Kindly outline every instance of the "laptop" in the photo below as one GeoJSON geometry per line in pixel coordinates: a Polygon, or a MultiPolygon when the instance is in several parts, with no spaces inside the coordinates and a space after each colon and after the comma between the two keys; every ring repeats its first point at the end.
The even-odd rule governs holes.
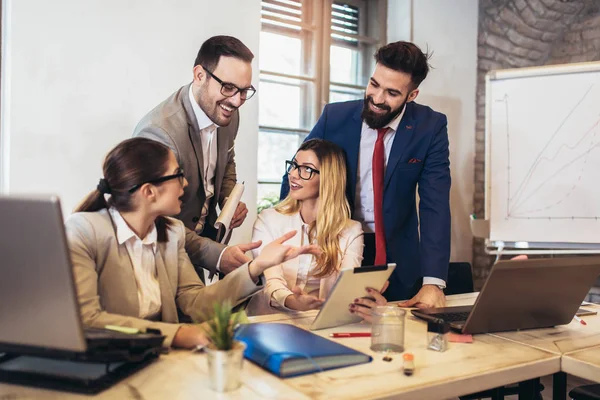
{"type": "Polygon", "coordinates": [[[551,258],[501,261],[495,264],[476,301],[473,306],[436,308],[412,310],[412,314],[425,320],[441,319],[447,322],[453,330],[473,334],[551,327],[570,323],[591,288],[600,274],[600,257],[596,256],[585,257],[551,258]]]}
{"type": "MultiPolygon", "coordinates": [[[[85,328],[82,324],[59,199],[55,197],[16,197],[0,196],[0,253],[3,257],[0,266],[0,353],[6,353],[0,360],[0,379],[13,372],[27,360],[40,362],[40,358],[46,359],[45,363],[52,364],[48,359],[92,362],[100,363],[106,372],[106,363],[118,363],[130,367],[135,363],[141,363],[154,359],[160,354],[164,337],[159,333],[128,334],[102,329],[85,328]]],[[[56,366],[50,368],[56,370],[56,366]]]]}

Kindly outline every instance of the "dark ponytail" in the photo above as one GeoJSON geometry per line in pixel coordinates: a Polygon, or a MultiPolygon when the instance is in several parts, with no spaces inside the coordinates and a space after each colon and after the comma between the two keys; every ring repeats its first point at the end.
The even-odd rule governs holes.
{"type": "MultiPolygon", "coordinates": [[[[134,207],[129,189],[141,182],[146,182],[166,174],[170,149],[161,143],[147,138],[136,137],[121,142],[107,154],[103,166],[103,173],[104,177],[100,179],[96,189],[89,193],[81,203],[76,207],[75,212],[92,212],[113,206],[120,212],[132,211],[134,207]],[[108,202],[104,195],[110,195],[108,202]]],[[[162,216],[156,219],[156,225],[159,242],[165,242],[167,238],[166,230],[170,222],[162,216]]]]}
{"type": "Polygon", "coordinates": [[[90,212],[97,211],[108,207],[106,200],[103,193],[102,193],[97,189],[95,189],[86,196],[82,202],[78,205],[74,211],[75,212],[89,211],[90,212]]]}

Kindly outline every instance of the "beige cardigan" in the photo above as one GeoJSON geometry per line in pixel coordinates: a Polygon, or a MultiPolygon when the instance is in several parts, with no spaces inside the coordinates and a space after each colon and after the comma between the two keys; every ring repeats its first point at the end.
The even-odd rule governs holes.
{"type": "Polygon", "coordinates": [[[66,222],[66,230],[70,248],[78,297],[83,323],[88,326],[101,328],[107,325],[117,325],[141,329],[149,327],[159,329],[166,337],[164,345],[171,346],[172,340],[179,328],[177,308],[197,322],[211,311],[214,302],[222,302],[228,299],[234,304],[239,303],[263,288],[262,277],[259,285],[255,284],[250,277],[247,264],[243,265],[214,285],[205,287],[198,277],[185,250],[185,228],[181,221],[170,218],[172,224],[168,231],[168,241],[157,243],[156,262],[157,273],[161,294],[161,322],[139,319],[139,307],[136,282],[131,261],[125,245],[119,245],[114,224],[107,210],[105,209],[95,212],[82,212],[71,215],[66,222]]]}
{"type": "MultiPolygon", "coordinates": [[[[277,290],[292,295],[291,289],[296,286],[299,267],[299,258],[297,257],[275,266],[266,270],[264,274],[267,280],[264,291],[260,294],[253,297],[248,306],[248,315],[254,315],[269,314],[286,310],[281,305],[276,308],[272,306],[274,300],[272,296],[277,290]]],[[[262,246],[252,251],[256,259],[264,246],[285,233],[293,230],[297,231],[296,235],[285,243],[294,246],[300,246],[302,241],[302,220],[299,214],[285,215],[277,212],[273,207],[262,211],[255,222],[253,230],[252,241],[262,240],[262,246]]],[[[340,234],[339,243],[342,256],[336,272],[320,280],[319,298],[327,298],[339,275],[340,270],[360,267],[363,258],[364,240],[362,227],[359,222],[350,220],[340,234]]]]}

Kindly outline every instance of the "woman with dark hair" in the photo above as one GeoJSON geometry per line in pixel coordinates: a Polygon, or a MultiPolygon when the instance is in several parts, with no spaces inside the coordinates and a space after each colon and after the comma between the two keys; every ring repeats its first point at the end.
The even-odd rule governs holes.
{"type": "MultiPolygon", "coordinates": [[[[257,296],[250,301],[249,314],[261,314],[279,311],[302,311],[319,308],[331,290],[341,270],[360,267],[363,253],[363,231],[360,223],[350,219],[350,207],[345,195],[346,181],[346,163],[343,149],[331,142],[319,139],[303,142],[292,160],[286,162],[290,192],[284,200],[273,208],[265,210],[260,214],[254,225],[253,240],[269,241],[290,229],[297,230],[300,234],[294,239],[295,245],[312,244],[318,246],[321,252],[318,256],[312,257],[308,255],[289,260],[265,272],[267,281],[263,296],[257,296]]],[[[253,251],[255,257],[263,256],[265,249],[261,248],[253,251]]]]}
{"type": "Polygon", "coordinates": [[[262,289],[262,274],[267,268],[303,254],[319,252],[314,246],[291,247],[282,243],[294,236],[295,232],[288,232],[265,246],[261,255],[251,262],[240,267],[215,284],[205,288],[196,273],[185,250],[185,228],[181,221],[167,217],[180,213],[182,195],[187,182],[173,152],[161,143],[146,138],[133,138],[122,142],[109,152],[103,166],[103,177],[94,191],[90,193],[67,220],[66,225],[82,319],[85,325],[102,328],[107,325],[159,329],[166,336],[165,345],[190,348],[207,342],[201,330],[193,326],[179,324],[178,309],[198,323],[212,310],[213,303],[228,300],[235,305],[262,289]]]}

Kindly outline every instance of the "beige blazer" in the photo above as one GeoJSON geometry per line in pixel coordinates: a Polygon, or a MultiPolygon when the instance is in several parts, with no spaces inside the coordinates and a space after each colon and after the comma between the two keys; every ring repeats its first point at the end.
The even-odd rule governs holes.
{"type": "MultiPolygon", "coordinates": [[[[291,289],[297,284],[299,265],[299,257],[265,270],[264,274],[267,280],[264,291],[251,299],[247,310],[249,315],[256,315],[267,314],[288,310],[276,305],[272,296],[278,290],[292,295],[291,289]]],[[[278,212],[273,208],[261,211],[254,225],[252,241],[262,240],[262,246],[252,252],[256,258],[264,246],[289,231],[296,230],[297,234],[285,243],[294,246],[302,246],[302,228],[303,222],[299,214],[285,215],[278,212]]],[[[320,280],[319,293],[319,298],[327,298],[341,270],[360,267],[363,258],[364,240],[362,226],[358,221],[349,221],[347,227],[341,232],[339,240],[342,258],[335,273],[320,280]]]]}
{"type": "MultiPolygon", "coordinates": [[[[196,224],[199,220],[206,196],[203,184],[203,153],[199,127],[189,97],[190,83],[181,88],[143,117],[134,130],[133,136],[147,137],[167,145],[174,153],[180,166],[184,169],[188,185],[184,191],[183,201],[181,212],[176,218],[181,220],[188,227],[186,249],[193,264],[205,268],[213,273],[217,273],[216,266],[220,255],[225,246],[203,237],[199,237],[194,231],[196,224]]],[[[217,158],[215,174],[215,193],[209,207],[206,224],[214,225],[217,217],[216,208],[217,202],[222,208],[225,198],[229,196],[237,181],[236,172],[234,144],[239,124],[239,115],[237,110],[230,124],[217,130],[217,158]]]]}
{"type": "MultiPolygon", "coordinates": [[[[203,153],[199,126],[191,105],[189,95],[190,83],[181,88],[143,117],[134,130],[134,136],[146,137],[160,142],[171,148],[175,154],[180,165],[184,169],[188,183],[184,193],[182,209],[180,214],[176,218],[182,220],[189,229],[194,230],[206,198],[203,183],[203,153]]],[[[222,208],[225,198],[229,196],[237,181],[236,170],[234,144],[239,124],[239,114],[236,110],[229,126],[217,128],[217,158],[214,183],[215,193],[211,201],[206,220],[207,224],[214,225],[217,217],[216,208],[217,202],[222,208]]]]}
{"type": "Polygon", "coordinates": [[[66,222],[66,229],[74,271],[74,275],[82,319],[85,325],[102,328],[106,325],[115,325],[139,328],[158,328],[166,335],[165,346],[170,346],[179,326],[177,308],[199,323],[212,310],[213,302],[222,302],[228,299],[234,304],[239,303],[263,288],[262,282],[258,285],[251,281],[247,263],[229,274],[222,280],[211,286],[205,287],[198,277],[185,250],[185,229],[181,221],[170,218],[172,224],[168,232],[168,241],[157,243],[156,265],[162,304],[160,321],[152,321],[139,318],[139,307],[136,282],[131,261],[125,244],[119,245],[116,236],[116,228],[107,209],[94,212],[85,212],[72,214],[66,222]]]}

